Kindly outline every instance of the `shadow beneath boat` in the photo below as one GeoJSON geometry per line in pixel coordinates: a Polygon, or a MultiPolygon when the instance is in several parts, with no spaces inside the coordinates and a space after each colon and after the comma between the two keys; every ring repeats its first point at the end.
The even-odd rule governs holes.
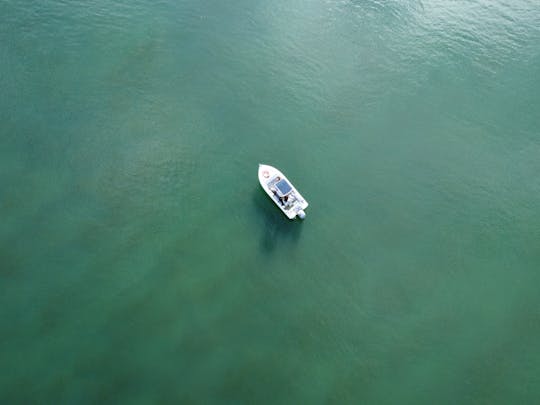
{"type": "Polygon", "coordinates": [[[254,207],[261,231],[260,236],[260,250],[266,254],[271,254],[281,245],[285,245],[290,246],[296,244],[299,240],[302,228],[302,220],[298,219],[290,220],[285,216],[263,190],[258,187],[254,191],[252,197],[254,207]]]}

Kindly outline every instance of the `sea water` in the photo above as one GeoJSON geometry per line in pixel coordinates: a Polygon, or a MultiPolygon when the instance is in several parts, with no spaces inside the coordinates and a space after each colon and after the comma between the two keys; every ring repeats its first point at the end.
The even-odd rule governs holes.
{"type": "Polygon", "coordinates": [[[0,403],[253,403],[311,404],[336,403],[485,404],[536,403],[540,393],[540,6],[535,0],[391,1],[365,0],[109,1],[5,0],[0,5],[0,403]],[[261,190],[256,177],[259,162],[281,169],[310,203],[305,221],[289,221],[261,190]]]}

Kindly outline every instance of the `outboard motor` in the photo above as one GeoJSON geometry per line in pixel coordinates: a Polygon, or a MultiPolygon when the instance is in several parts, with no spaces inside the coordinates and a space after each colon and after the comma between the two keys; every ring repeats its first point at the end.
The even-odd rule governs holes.
{"type": "Polygon", "coordinates": [[[297,213],[297,214],[300,219],[304,219],[306,215],[304,211],[305,210],[299,210],[297,213]]]}

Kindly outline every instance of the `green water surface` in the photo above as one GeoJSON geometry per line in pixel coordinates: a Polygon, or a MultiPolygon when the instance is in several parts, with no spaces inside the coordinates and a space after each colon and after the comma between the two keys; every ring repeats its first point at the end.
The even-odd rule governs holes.
{"type": "Polygon", "coordinates": [[[375,0],[102,1],[4,0],[0,8],[0,403],[97,404],[101,403],[368,404],[533,404],[540,398],[540,8],[534,0],[379,1],[375,0]],[[272,164],[284,171],[310,203],[305,222],[289,222],[260,189],[257,179],[258,163],[272,164]]]}

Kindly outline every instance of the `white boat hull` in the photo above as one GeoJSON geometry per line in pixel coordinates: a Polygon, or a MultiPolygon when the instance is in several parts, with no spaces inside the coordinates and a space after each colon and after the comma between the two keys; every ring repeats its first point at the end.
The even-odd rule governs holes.
{"type": "Polygon", "coordinates": [[[277,169],[269,165],[259,164],[258,177],[262,188],[283,213],[290,219],[293,219],[297,216],[302,219],[306,216],[304,210],[308,207],[308,203],[297,190],[283,173],[277,169]],[[291,189],[286,195],[287,200],[284,202],[277,191],[275,185],[282,180],[286,180],[291,189]]]}

